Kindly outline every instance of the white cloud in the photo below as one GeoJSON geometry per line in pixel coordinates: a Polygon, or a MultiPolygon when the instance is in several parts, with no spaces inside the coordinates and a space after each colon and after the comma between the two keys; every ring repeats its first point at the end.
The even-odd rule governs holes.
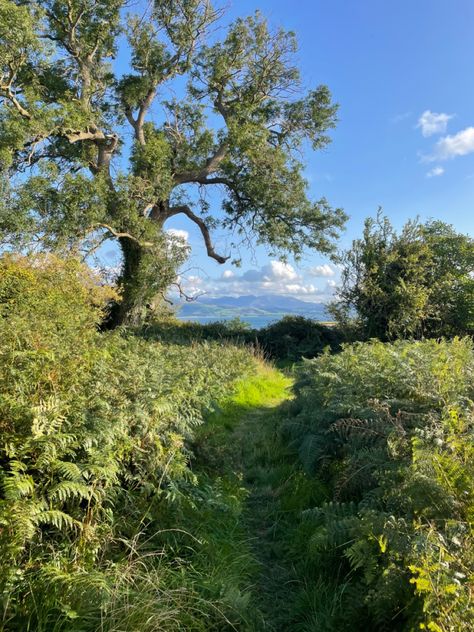
{"type": "Polygon", "coordinates": [[[454,116],[443,113],[434,113],[429,110],[427,110],[419,117],[417,127],[421,128],[421,131],[424,137],[428,137],[437,134],[441,134],[446,131],[448,122],[454,116]]]}
{"type": "Polygon", "coordinates": [[[453,158],[457,156],[462,156],[474,152],[474,127],[471,126],[453,135],[449,135],[442,138],[436,143],[433,155],[428,159],[433,160],[445,160],[453,158]]]}
{"type": "Polygon", "coordinates": [[[445,170],[442,166],[437,166],[427,172],[426,176],[429,178],[436,177],[440,176],[444,174],[445,170]]]}
{"type": "Polygon", "coordinates": [[[283,287],[285,287],[287,293],[301,295],[308,295],[317,293],[317,289],[313,284],[305,285],[296,283],[294,284],[287,284],[283,287]]]}
{"type": "Polygon", "coordinates": [[[172,237],[178,239],[187,243],[189,238],[189,234],[186,230],[170,228],[166,230],[166,233],[172,237]]]}
{"type": "MultiPolygon", "coordinates": [[[[299,272],[290,264],[280,261],[271,261],[257,269],[248,270],[242,273],[238,273],[230,269],[226,269],[216,278],[202,278],[195,276],[184,277],[182,281],[183,287],[191,294],[205,293],[209,296],[219,297],[229,295],[233,296],[274,294],[291,295],[303,300],[319,302],[327,302],[332,296],[336,282],[330,278],[323,289],[318,289],[311,281],[308,273],[299,272]]],[[[332,266],[316,266],[319,270],[319,275],[327,278],[336,274],[332,266]]]]}
{"type": "Polygon", "coordinates": [[[196,275],[191,275],[186,277],[186,280],[191,283],[195,285],[197,285],[201,284],[203,280],[200,276],[196,275]]]}
{"type": "Polygon", "coordinates": [[[262,268],[262,272],[271,279],[278,279],[293,280],[298,277],[297,273],[291,265],[280,261],[271,261],[269,265],[267,265],[262,268]]]}
{"type": "Polygon", "coordinates": [[[323,264],[310,268],[309,271],[310,274],[315,277],[331,277],[335,275],[335,270],[331,266],[327,264],[323,264]]]}
{"type": "Polygon", "coordinates": [[[261,281],[265,282],[280,281],[292,281],[297,279],[298,275],[293,267],[289,264],[279,261],[269,261],[271,262],[258,270],[252,269],[247,271],[241,276],[245,281],[252,282],[257,282],[261,281]]]}

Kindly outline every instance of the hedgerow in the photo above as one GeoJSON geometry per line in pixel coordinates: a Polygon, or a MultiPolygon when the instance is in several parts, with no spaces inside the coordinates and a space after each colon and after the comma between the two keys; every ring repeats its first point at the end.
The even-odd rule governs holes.
{"type": "Polygon", "coordinates": [[[202,422],[203,414],[230,389],[237,378],[253,370],[253,360],[246,350],[217,343],[202,343],[183,346],[144,341],[125,332],[99,333],[98,326],[111,294],[88,269],[74,260],[62,261],[52,257],[24,258],[5,255],[0,261],[0,420],[2,441],[0,447],[0,567],[2,607],[0,630],[136,630],[140,621],[140,630],[207,629],[224,629],[218,604],[205,602],[179,570],[179,561],[162,550],[158,533],[167,523],[168,506],[179,501],[182,486],[192,485],[193,475],[188,465],[193,428],[202,422]]]}
{"type": "Polygon", "coordinates": [[[237,318],[229,321],[218,321],[202,324],[195,322],[182,322],[172,318],[153,322],[134,331],[146,339],[154,339],[169,342],[177,342],[203,340],[231,341],[237,344],[251,345],[262,351],[267,358],[278,361],[298,362],[303,358],[312,358],[320,355],[327,346],[333,351],[338,351],[344,339],[341,329],[298,315],[288,315],[260,329],[253,329],[246,323],[237,318]]]}
{"type": "Polygon", "coordinates": [[[472,629],[474,625],[474,607],[471,594],[474,575],[474,442],[474,350],[470,338],[450,341],[398,342],[389,345],[374,341],[345,346],[341,354],[306,361],[299,370],[294,404],[283,431],[286,439],[298,452],[305,471],[327,485],[329,490],[327,502],[304,512],[302,530],[308,543],[305,558],[311,559],[315,586],[331,586],[327,598],[314,599],[310,618],[317,629],[340,630],[409,630],[424,629],[440,632],[472,629]]]}

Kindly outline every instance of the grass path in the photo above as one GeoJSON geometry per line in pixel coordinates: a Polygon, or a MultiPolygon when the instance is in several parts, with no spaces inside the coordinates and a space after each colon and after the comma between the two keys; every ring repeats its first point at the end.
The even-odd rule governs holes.
{"type": "Polygon", "coordinates": [[[285,471],[275,433],[277,412],[270,411],[257,411],[244,417],[236,432],[237,445],[240,434],[242,441],[239,445],[245,444],[245,437],[253,436],[252,450],[243,452],[243,462],[244,480],[249,493],[245,506],[244,519],[251,543],[252,549],[259,566],[255,590],[257,609],[261,615],[260,622],[249,629],[275,632],[283,630],[290,613],[290,596],[294,591],[298,581],[285,549],[284,535],[287,531],[286,517],[282,507],[281,498],[285,490],[285,471]]]}
{"type": "Polygon", "coordinates": [[[209,562],[211,567],[222,566],[224,589],[234,609],[240,610],[240,620],[236,620],[234,629],[250,632],[281,632],[291,629],[292,596],[298,592],[299,584],[289,555],[287,538],[292,528],[293,504],[299,483],[293,460],[285,453],[278,431],[282,406],[290,397],[291,378],[263,363],[259,368],[257,375],[242,382],[235,393],[209,420],[200,431],[197,448],[198,459],[210,480],[223,485],[233,502],[238,497],[238,509],[231,520],[214,515],[214,523],[207,536],[207,541],[217,548],[214,561],[209,562]],[[222,541],[209,542],[215,532],[223,530],[226,534],[226,545],[233,553],[227,558],[227,566],[220,558],[218,547],[222,545],[222,541]]]}

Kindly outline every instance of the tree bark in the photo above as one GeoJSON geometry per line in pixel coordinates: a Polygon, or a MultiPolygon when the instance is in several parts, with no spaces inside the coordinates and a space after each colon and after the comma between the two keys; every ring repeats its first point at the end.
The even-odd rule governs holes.
{"type": "Polygon", "coordinates": [[[141,278],[140,269],[144,254],[144,248],[140,244],[125,237],[120,237],[119,241],[123,257],[123,261],[122,270],[118,282],[121,292],[121,301],[114,304],[111,310],[106,323],[107,328],[114,329],[121,325],[138,325],[142,318],[144,306],[143,302],[142,291],[143,280],[141,278]]]}

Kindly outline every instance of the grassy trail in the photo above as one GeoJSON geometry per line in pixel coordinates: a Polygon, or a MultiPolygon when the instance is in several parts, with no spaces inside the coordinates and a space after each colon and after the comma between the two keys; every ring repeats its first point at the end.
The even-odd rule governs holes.
{"type": "Polygon", "coordinates": [[[244,519],[251,543],[253,552],[259,564],[259,572],[256,580],[255,593],[261,618],[256,626],[250,628],[255,631],[260,630],[277,631],[282,630],[288,618],[289,597],[297,582],[293,567],[287,557],[281,535],[286,531],[285,518],[281,505],[281,496],[285,482],[283,467],[279,460],[279,453],[277,447],[273,453],[271,447],[275,425],[275,411],[258,411],[245,417],[239,426],[236,434],[243,437],[254,436],[254,442],[251,453],[243,452],[243,461],[244,481],[249,492],[244,513],[244,519]]]}
{"type": "MultiPolygon", "coordinates": [[[[230,573],[234,585],[229,585],[228,575],[224,580],[225,592],[234,601],[230,604],[240,613],[240,620],[235,620],[235,629],[250,632],[280,632],[291,629],[292,596],[299,586],[287,548],[287,536],[291,529],[292,503],[298,487],[298,477],[291,459],[284,452],[278,430],[282,404],[290,398],[291,379],[272,367],[262,364],[257,375],[242,382],[235,393],[209,420],[201,430],[197,448],[199,461],[205,464],[206,476],[226,489],[230,499],[238,498],[238,511],[234,512],[233,522],[214,514],[212,532],[223,530],[230,534],[226,546],[232,548],[234,569],[230,573]]],[[[215,559],[214,565],[223,566],[222,560],[215,559]]]]}

